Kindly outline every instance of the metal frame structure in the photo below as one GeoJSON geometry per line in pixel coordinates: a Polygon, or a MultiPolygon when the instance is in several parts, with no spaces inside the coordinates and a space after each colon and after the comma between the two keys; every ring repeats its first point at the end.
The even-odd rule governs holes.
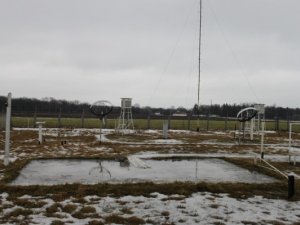
{"type": "Polygon", "coordinates": [[[296,157],[299,156],[300,156],[300,148],[297,148],[297,151],[296,148],[292,147],[292,131],[293,125],[300,125],[300,122],[293,122],[289,124],[289,135],[288,152],[289,162],[291,162],[291,157],[294,156],[293,164],[296,165],[296,157]]]}
{"type": "Polygon", "coordinates": [[[249,133],[250,137],[250,141],[254,139],[254,134],[259,135],[264,135],[261,133],[264,133],[266,127],[265,126],[265,111],[264,104],[255,104],[254,107],[248,107],[243,109],[237,114],[237,118],[240,123],[239,134],[239,140],[240,138],[240,133],[242,129],[243,131],[243,137],[245,136],[245,132],[249,133]]]}
{"type": "Polygon", "coordinates": [[[265,105],[263,104],[255,104],[254,107],[257,111],[257,115],[254,117],[253,122],[253,128],[254,132],[260,133],[258,132],[262,131],[262,124],[265,120],[265,105]]]}
{"type": "Polygon", "coordinates": [[[124,134],[125,132],[130,130],[134,130],[134,126],[132,114],[132,98],[121,98],[121,109],[120,116],[118,120],[117,131],[124,134]]]}
{"type": "Polygon", "coordinates": [[[113,106],[109,101],[105,100],[101,100],[96,102],[92,105],[91,104],[90,110],[93,114],[99,118],[100,122],[100,134],[99,139],[100,145],[102,142],[102,130],[104,119],[104,117],[108,115],[108,114],[112,112],[113,108],[113,106]]]}

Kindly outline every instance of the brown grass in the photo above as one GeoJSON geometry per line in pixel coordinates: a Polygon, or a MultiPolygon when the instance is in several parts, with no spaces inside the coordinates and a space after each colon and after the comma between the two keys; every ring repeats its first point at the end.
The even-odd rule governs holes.
{"type": "Polygon", "coordinates": [[[65,205],[62,209],[63,212],[69,213],[69,214],[74,212],[77,208],[77,205],[73,204],[69,204],[65,205]]]}
{"type": "Polygon", "coordinates": [[[105,222],[109,224],[111,223],[122,224],[127,224],[134,225],[145,224],[145,221],[142,219],[134,216],[132,217],[127,218],[120,216],[116,214],[113,214],[107,217],[105,217],[105,222]]]}

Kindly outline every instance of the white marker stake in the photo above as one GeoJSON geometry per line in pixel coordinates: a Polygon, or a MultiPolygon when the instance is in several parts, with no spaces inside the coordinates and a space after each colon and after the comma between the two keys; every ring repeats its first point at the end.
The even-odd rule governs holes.
{"type": "Polygon", "coordinates": [[[164,139],[168,139],[168,121],[164,121],[163,124],[163,137],[164,139]]]}
{"type": "Polygon", "coordinates": [[[5,144],[5,149],[4,164],[6,167],[9,163],[9,159],[10,143],[10,129],[11,123],[10,125],[11,119],[11,93],[9,93],[8,96],[7,100],[6,113],[6,127],[5,144]]]}
{"type": "Polygon", "coordinates": [[[254,138],[254,118],[252,118],[250,122],[250,140],[252,141],[254,138]]]}
{"type": "Polygon", "coordinates": [[[39,130],[38,134],[38,138],[39,144],[42,144],[43,143],[42,128],[43,124],[45,124],[45,122],[36,122],[36,123],[38,126],[39,130]]]}

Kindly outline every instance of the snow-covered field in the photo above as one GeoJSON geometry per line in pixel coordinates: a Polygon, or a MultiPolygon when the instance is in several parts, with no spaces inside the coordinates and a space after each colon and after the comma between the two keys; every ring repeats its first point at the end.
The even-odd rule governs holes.
{"type": "MultiPolygon", "coordinates": [[[[169,196],[158,193],[152,193],[150,197],[138,196],[125,196],[118,198],[111,197],[85,196],[84,203],[79,203],[76,199],[70,198],[63,201],[55,202],[52,199],[43,197],[34,198],[29,195],[23,196],[20,199],[37,203],[43,202],[43,207],[33,208],[30,216],[26,217],[19,215],[17,219],[21,221],[25,219],[27,224],[32,224],[49,225],[56,221],[61,221],[67,224],[81,225],[90,224],[94,221],[102,222],[104,224],[108,223],[119,224],[118,221],[122,221],[121,224],[137,224],[201,224],[205,225],[210,224],[281,224],[295,224],[300,221],[300,204],[297,202],[290,202],[283,200],[266,199],[259,196],[246,199],[237,199],[229,197],[227,194],[215,194],[204,192],[200,193],[195,193],[189,197],[174,195],[169,196]]],[[[14,207],[3,210],[2,214],[7,215],[14,210],[19,209],[27,210],[23,207],[19,206],[8,200],[9,195],[3,192],[0,196],[2,205],[6,206],[10,205],[14,207]]],[[[6,224],[14,224],[12,223],[3,223],[6,224]]]]}
{"type": "MultiPolygon", "coordinates": [[[[197,192],[187,196],[175,195],[166,195],[156,192],[150,195],[140,196],[125,195],[120,197],[106,196],[90,196],[70,197],[62,200],[53,198],[50,194],[34,195],[30,192],[23,196],[17,197],[0,190],[0,224],[36,224],[49,225],[72,224],[92,225],[103,224],[215,224],[289,224],[293,225],[300,224],[300,202],[281,199],[269,199],[261,196],[245,197],[237,199],[223,193],[197,192]]],[[[162,132],[157,130],[139,131],[135,135],[114,136],[113,130],[103,130],[102,138],[103,144],[99,146],[99,129],[75,129],[71,130],[45,129],[44,134],[47,141],[42,145],[37,145],[37,129],[13,129],[12,134],[12,147],[10,155],[10,160],[12,164],[18,159],[65,157],[92,157],[133,155],[142,159],[148,159],[152,157],[165,157],[194,156],[198,157],[215,158],[225,157],[230,158],[253,159],[254,154],[260,154],[260,147],[259,142],[249,143],[239,146],[233,139],[230,132],[219,131],[199,133],[187,131],[169,131],[170,139],[162,139],[162,132]],[[66,140],[66,144],[61,144],[61,140],[66,140]]],[[[287,163],[287,136],[277,135],[273,133],[266,133],[265,158],[270,162],[287,163]]],[[[5,172],[5,167],[1,165],[0,172],[1,178],[5,172]]],[[[299,176],[299,167],[293,167],[296,171],[299,176]]],[[[4,156],[0,147],[0,159],[4,156]]],[[[3,137],[0,133],[1,144],[3,145],[3,137]]]]}

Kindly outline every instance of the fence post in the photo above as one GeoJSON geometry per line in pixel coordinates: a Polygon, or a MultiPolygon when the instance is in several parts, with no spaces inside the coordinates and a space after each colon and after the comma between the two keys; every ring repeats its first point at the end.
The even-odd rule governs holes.
{"type": "Polygon", "coordinates": [[[210,116],[208,113],[207,118],[207,132],[209,130],[210,116]]]}
{"type": "Polygon", "coordinates": [[[61,107],[59,108],[58,121],[58,128],[61,128],[61,107]]]}
{"type": "Polygon", "coordinates": [[[36,128],[36,124],[37,120],[36,122],[37,118],[37,106],[35,106],[35,109],[33,117],[33,128],[36,128]]]}
{"type": "Polygon", "coordinates": [[[277,116],[276,121],[276,131],[279,131],[279,118],[277,116]]]}
{"type": "Polygon", "coordinates": [[[188,117],[188,130],[190,130],[190,126],[191,114],[189,112],[188,117]]]}
{"type": "Polygon", "coordinates": [[[84,119],[85,113],[83,108],[81,118],[81,128],[84,128],[84,119]]]}
{"type": "Polygon", "coordinates": [[[150,122],[151,116],[152,115],[148,114],[147,121],[147,128],[150,129],[150,122]]]}

